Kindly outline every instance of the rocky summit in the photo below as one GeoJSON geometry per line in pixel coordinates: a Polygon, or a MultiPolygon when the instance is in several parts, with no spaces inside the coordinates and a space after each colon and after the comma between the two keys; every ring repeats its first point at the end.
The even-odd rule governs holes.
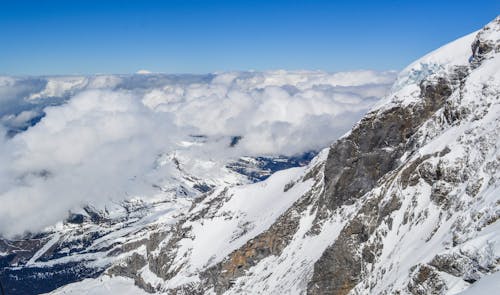
{"type": "MultiPolygon", "coordinates": [[[[5,286],[29,277],[55,282],[47,289],[36,289],[36,285],[11,288],[11,294],[22,294],[26,290],[56,294],[96,294],[110,292],[118,294],[332,294],[456,294],[480,289],[500,280],[500,89],[500,16],[482,29],[448,44],[414,62],[401,72],[389,95],[380,101],[346,134],[314,157],[309,164],[278,171],[263,180],[248,184],[215,183],[198,191],[194,200],[183,198],[160,199],[151,203],[131,200],[106,213],[91,207],[71,216],[64,224],[50,232],[15,240],[0,240],[2,275],[5,286]]],[[[186,184],[176,191],[194,195],[188,188],[204,181],[184,175],[186,184]]]]}

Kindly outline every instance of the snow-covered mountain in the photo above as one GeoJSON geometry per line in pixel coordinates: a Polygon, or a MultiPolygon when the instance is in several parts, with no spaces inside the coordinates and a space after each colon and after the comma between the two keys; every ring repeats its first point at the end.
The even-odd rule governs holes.
{"type": "MultiPolygon", "coordinates": [[[[275,172],[264,180],[253,183],[237,181],[243,174],[235,173],[235,182],[214,182],[194,199],[180,197],[183,190],[176,190],[169,199],[163,193],[147,202],[140,199],[131,199],[105,212],[87,206],[48,233],[18,241],[3,240],[0,251],[15,254],[7,263],[4,271],[10,278],[39,277],[49,281],[54,272],[72,275],[79,271],[88,279],[56,289],[52,294],[144,294],[148,293],[187,294],[455,294],[492,294],[487,290],[499,290],[500,245],[500,16],[480,30],[457,40],[423,57],[401,72],[390,94],[380,101],[347,133],[315,156],[308,165],[275,172]],[[14,266],[15,259],[28,262],[14,266]]],[[[177,180],[187,188],[194,188],[197,180],[181,169],[177,180]]],[[[244,158],[239,164],[259,163],[255,158],[244,158]]],[[[168,154],[164,159],[175,162],[168,154]]]]}
{"type": "Polygon", "coordinates": [[[146,239],[158,228],[165,229],[175,226],[181,216],[187,212],[198,197],[220,187],[240,185],[264,180],[278,170],[306,165],[317,153],[317,147],[334,140],[306,130],[310,128],[340,135],[388,90],[395,74],[391,72],[358,71],[341,73],[272,71],[258,72],[218,73],[209,75],[180,75],[156,74],[67,77],[4,77],[0,79],[0,133],[7,135],[0,138],[0,254],[0,279],[9,294],[29,294],[47,292],[69,283],[98,276],[131,249],[128,243],[146,239]],[[297,144],[288,147],[284,141],[291,133],[297,144]],[[295,116],[284,117],[289,109],[295,116]]]}

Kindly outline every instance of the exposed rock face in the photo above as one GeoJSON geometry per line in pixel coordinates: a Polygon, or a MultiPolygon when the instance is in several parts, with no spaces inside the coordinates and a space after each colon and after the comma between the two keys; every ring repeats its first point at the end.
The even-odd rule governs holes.
{"type": "Polygon", "coordinates": [[[340,206],[353,204],[357,199],[375,186],[381,177],[398,166],[400,157],[407,149],[412,147],[409,139],[414,133],[417,127],[438,109],[451,94],[449,82],[440,77],[436,83],[425,81],[421,83],[422,99],[422,104],[409,108],[395,107],[383,112],[374,112],[367,115],[351,132],[347,137],[341,139],[331,147],[325,169],[325,182],[327,186],[324,198],[328,208],[332,210],[340,206]]]}
{"type": "MultiPolygon", "coordinates": [[[[327,188],[322,200],[331,211],[343,205],[352,205],[363,195],[379,184],[381,177],[396,169],[402,164],[399,158],[406,152],[412,152],[415,147],[415,133],[422,124],[441,108],[452,93],[452,83],[443,77],[433,77],[429,80],[423,80],[420,84],[421,101],[409,107],[394,107],[381,112],[376,111],[369,114],[353,129],[349,135],[339,140],[331,147],[325,167],[325,181],[327,188]]],[[[394,206],[390,207],[378,208],[379,197],[366,202],[360,211],[360,214],[347,225],[333,245],[326,250],[320,260],[315,264],[315,273],[308,289],[311,294],[346,294],[358,283],[361,273],[361,257],[355,254],[363,249],[363,243],[367,241],[380,221],[393,211],[398,208],[394,206]]],[[[421,178],[433,183],[439,178],[433,170],[432,173],[420,173],[421,178]]],[[[403,177],[402,182],[406,183],[410,180],[403,177]]],[[[397,204],[397,197],[390,201],[397,204]]],[[[455,85],[461,81],[453,81],[455,85]]],[[[426,167],[424,163],[418,167],[426,167]]]]}
{"type": "Polygon", "coordinates": [[[494,21],[483,28],[477,35],[471,47],[472,51],[471,64],[473,68],[478,67],[485,58],[492,57],[494,53],[500,53],[500,43],[497,36],[491,39],[491,34],[497,33],[497,28],[500,23],[500,19],[497,17],[494,21]]]}
{"type": "MultiPolygon", "coordinates": [[[[455,162],[455,166],[444,160],[436,161],[450,152],[448,146],[437,155],[425,155],[412,161],[401,155],[411,155],[428,140],[424,124],[431,124],[445,128],[451,123],[467,125],[466,121],[478,119],[465,116],[469,113],[460,106],[463,97],[467,95],[464,85],[468,82],[469,72],[468,67],[460,66],[427,77],[420,82],[419,100],[408,106],[391,108],[370,113],[345,137],[332,146],[325,169],[325,181],[327,189],[324,197],[330,209],[355,203],[359,198],[376,186],[382,189],[384,194],[390,191],[390,187],[401,185],[404,190],[408,185],[415,186],[423,179],[431,189],[429,198],[442,209],[440,215],[448,214],[447,219],[454,213],[448,211],[454,204],[457,192],[456,187],[467,183],[466,192],[471,197],[476,196],[482,186],[483,179],[468,181],[475,173],[461,159],[455,162]],[[392,179],[381,179],[388,171],[404,171],[392,179]],[[442,116],[447,120],[443,123],[442,116]]],[[[399,208],[395,205],[388,210],[377,210],[382,199],[369,196],[359,214],[346,225],[339,236],[316,263],[313,277],[308,286],[308,294],[347,294],[357,286],[356,292],[364,293],[363,289],[373,290],[371,285],[361,286],[367,272],[373,272],[374,255],[380,256],[384,245],[371,242],[379,239],[378,234],[387,235],[387,229],[380,229],[380,221],[399,208]],[[363,249],[374,246],[376,251],[371,251],[368,257],[363,249]]],[[[423,264],[414,271],[405,290],[412,294],[444,294],[448,286],[436,271],[444,272],[471,282],[464,273],[466,268],[475,273],[480,268],[471,264],[470,260],[454,254],[442,254],[434,257],[429,266],[423,264]]],[[[494,22],[480,32],[472,45],[473,54],[471,68],[479,68],[483,60],[491,56],[498,43],[498,39],[492,40],[484,36],[487,31],[500,31],[499,17],[494,22]]],[[[498,155],[497,146],[492,142],[488,152],[498,155]]],[[[490,99],[495,104],[499,103],[499,93],[495,92],[490,99]]],[[[391,200],[405,198],[401,192],[393,196],[391,200]]],[[[475,105],[487,102],[478,99],[475,105]]],[[[392,220],[386,225],[390,229],[393,225],[392,220]]],[[[490,181],[495,181],[495,176],[491,175],[490,181]]],[[[439,223],[432,234],[439,230],[439,223]]],[[[407,216],[402,222],[408,223],[407,216]]],[[[475,167],[481,167],[477,161],[475,167]]]]}
{"type": "Polygon", "coordinates": [[[283,250],[289,243],[298,229],[300,220],[299,216],[307,207],[311,202],[310,198],[305,197],[295,204],[289,209],[266,231],[254,238],[250,240],[242,247],[231,253],[226,259],[202,273],[202,277],[206,278],[206,284],[213,286],[216,293],[221,294],[233,286],[235,280],[239,277],[244,276],[249,269],[257,264],[263,259],[269,256],[280,256],[283,250]]]}
{"type": "Polygon", "coordinates": [[[314,270],[314,274],[308,285],[308,293],[313,294],[348,294],[353,287],[358,283],[361,277],[363,264],[368,263],[374,263],[376,256],[380,255],[380,250],[383,246],[380,238],[377,237],[371,241],[368,241],[370,237],[380,225],[383,221],[388,227],[392,227],[392,219],[390,219],[389,214],[400,208],[401,204],[398,198],[394,197],[388,202],[380,206],[382,199],[383,193],[366,201],[357,214],[342,230],[339,236],[335,241],[333,245],[327,248],[323,253],[320,259],[315,263],[314,270]]]}
{"type": "Polygon", "coordinates": [[[410,281],[408,284],[408,290],[411,294],[416,295],[426,295],[428,294],[437,295],[445,293],[447,289],[446,284],[441,280],[439,275],[436,270],[426,265],[419,265],[413,272],[411,276],[410,281]]]}

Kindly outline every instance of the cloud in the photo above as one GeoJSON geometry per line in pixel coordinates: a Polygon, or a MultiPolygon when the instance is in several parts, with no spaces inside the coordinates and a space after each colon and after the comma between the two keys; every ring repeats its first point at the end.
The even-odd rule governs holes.
{"type": "Polygon", "coordinates": [[[324,147],[348,130],[374,102],[387,91],[395,76],[393,72],[360,71],[347,73],[299,72],[272,71],[268,72],[233,72],[199,76],[187,75],[165,75],[15,78],[3,77],[0,81],[0,101],[7,111],[0,115],[0,133],[7,135],[12,128],[22,128],[15,136],[1,136],[0,143],[0,233],[11,236],[26,231],[37,231],[64,218],[70,210],[76,210],[86,204],[101,206],[133,196],[147,197],[155,193],[154,186],[175,187],[180,173],[171,162],[164,160],[174,154],[182,161],[185,170],[202,179],[216,179],[225,175],[222,170],[225,164],[241,156],[274,155],[292,155],[324,147]],[[229,144],[234,136],[242,137],[233,148],[229,144]],[[192,135],[204,135],[202,140],[192,135]]]}
{"type": "Polygon", "coordinates": [[[152,74],[152,72],[148,70],[142,69],[140,70],[139,70],[135,73],[138,74],[145,75],[152,74]]]}

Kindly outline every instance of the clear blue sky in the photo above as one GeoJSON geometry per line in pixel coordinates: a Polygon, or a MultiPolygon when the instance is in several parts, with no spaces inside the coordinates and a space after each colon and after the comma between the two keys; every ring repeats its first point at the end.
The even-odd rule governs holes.
{"type": "Polygon", "coordinates": [[[463,1],[459,0],[356,1],[272,0],[237,1],[181,0],[150,1],[144,0],[102,1],[86,0],[42,1],[0,0],[0,74],[17,75],[107,73],[131,73],[141,69],[171,73],[204,73],[223,70],[318,69],[333,71],[356,69],[399,69],[431,50],[463,35],[478,29],[491,20],[500,12],[500,0],[463,1]]]}

